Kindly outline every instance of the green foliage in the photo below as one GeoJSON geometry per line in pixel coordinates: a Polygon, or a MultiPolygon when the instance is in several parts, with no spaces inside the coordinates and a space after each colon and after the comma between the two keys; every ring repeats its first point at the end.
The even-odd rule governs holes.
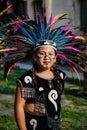
{"type": "Polygon", "coordinates": [[[10,74],[8,76],[8,80],[4,79],[4,68],[1,68],[0,73],[0,93],[9,94],[15,94],[16,86],[16,82],[17,78],[23,74],[26,70],[21,70],[20,68],[16,67],[10,72],[10,74]]]}
{"type": "Polygon", "coordinates": [[[62,97],[62,130],[87,130],[87,120],[86,122],[87,116],[87,95],[81,94],[79,93],[81,89],[81,87],[76,85],[66,84],[65,87],[64,95],[62,97]]]}
{"type": "Polygon", "coordinates": [[[1,99],[0,104],[2,104],[6,107],[8,108],[12,108],[13,104],[14,106],[13,102],[13,101],[6,100],[8,101],[4,100],[2,100],[1,99]]]}
{"type": "Polygon", "coordinates": [[[80,81],[77,79],[71,78],[67,78],[64,80],[68,83],[77,85],[82,86],[83,86],[83,81],[81,79],[80,81]]]}
{"type": "Polygon", "coordinates": [[[2,114],[4,115],[0,115],[0,130],[18,130],[15,120],[13,116],[6,115],[2,114]]]}

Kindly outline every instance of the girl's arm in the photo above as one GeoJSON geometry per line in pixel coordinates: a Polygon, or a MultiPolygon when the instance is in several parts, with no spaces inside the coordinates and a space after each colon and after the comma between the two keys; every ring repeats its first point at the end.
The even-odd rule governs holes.
{"type": "Polygon", "coordinates": [[[25,99],[21,97],[21,89],[20,84],[17,84],[17,86],[15,98],[15,114],[16,120],[19,130],[27,130],[26,126],[25,117],[24,111],[25,99]]]}

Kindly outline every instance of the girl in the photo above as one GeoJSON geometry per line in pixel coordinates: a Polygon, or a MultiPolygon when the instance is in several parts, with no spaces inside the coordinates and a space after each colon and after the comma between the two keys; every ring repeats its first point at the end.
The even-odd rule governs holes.
{"type": "Polygon", "coordinates": [[[71,32],[68,24],[58,27],[54,26],[57,21],[63,19],[64,19],[65,14],[60,14],[52,18],[50,16],[50,20],[47,24],[43,16],[41,14],[39,18],[38,17],[38,22],[27,19],[22,20],[20,17],[15,21],[6,25],[1,27],[1,32],[3,32],[1,36],[1,41],[2,39],[1,45],[0,43],[2,49],[0,51],[8,54],[5,58],[1,59],[0,63],[1,62],[5,63],[5,77],[7,77],[10,71],[15,63],[25,59],[26,57],[30,58],[32,51],[34,52],[33,57],[33,65],[32,69],[23,74],[20,78],[17,79],[17,86],[15,98],[15,115],[19,130],[60,130],[61,125],[60,120],[61,114],[61,95],[63,91],[64,87],[64,79],[65,75],[62,71],[58,70],[57,64],[56,61],[56,57],[59,57],[66,61],[66,62],[76,73],[78,77],[78,71],[77,73],[76,67],[77,67],[84,71],[84,66],[87,65],[87,55],[79,50],[77,42],[71,42],[76,39],[81,40],[83,40],[83,38],[79,36],[71,35],[71,32]],[[6,34],[5,30],[7,30],[6,34]]]}
{"type": "Polygon", "coordinates": [[[18,77],[17,83],[17,87],[15,99],[15,113],[16,119],[18,126],[19,130],[60,130],[60,120],[61,106],[60,102],[62,93],[64,88],[64,80],[65,74],[59,70],[58,69],[56,65],[56,52],[57,54],[56,46],[55,42],[48,40],[44,40],[37,43],[36,46],[34,50],[34,62],[32,70],[30,70],[28,71],[19,78],[18,77]]]}

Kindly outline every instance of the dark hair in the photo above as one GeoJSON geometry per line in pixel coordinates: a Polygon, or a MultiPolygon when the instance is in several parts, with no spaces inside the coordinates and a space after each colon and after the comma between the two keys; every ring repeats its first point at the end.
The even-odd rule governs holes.
{"type": "Polygon", "coordinates": [[[59,95],[61,95],[63,91],[63,87],[64,87],[61,81],[60,74],[60,69],[59,71],[57,63],[55,63],[52,68],[51,70],[53,71],[55,77],[55,81],[57,86],[57,91],[59,95]]]}

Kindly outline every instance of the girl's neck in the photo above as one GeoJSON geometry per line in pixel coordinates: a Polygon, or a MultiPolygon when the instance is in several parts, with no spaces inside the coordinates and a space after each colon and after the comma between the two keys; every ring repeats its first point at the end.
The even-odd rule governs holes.
{"type": "Polygon", "coordinates": [[[36,75],[40,76],[41,77],[47,79],[45,78],[49,79],[54,77],[54,76],[53,72],[49,69],[41,71],[39,70],[37,73],[36,71],[36,75]]]}

